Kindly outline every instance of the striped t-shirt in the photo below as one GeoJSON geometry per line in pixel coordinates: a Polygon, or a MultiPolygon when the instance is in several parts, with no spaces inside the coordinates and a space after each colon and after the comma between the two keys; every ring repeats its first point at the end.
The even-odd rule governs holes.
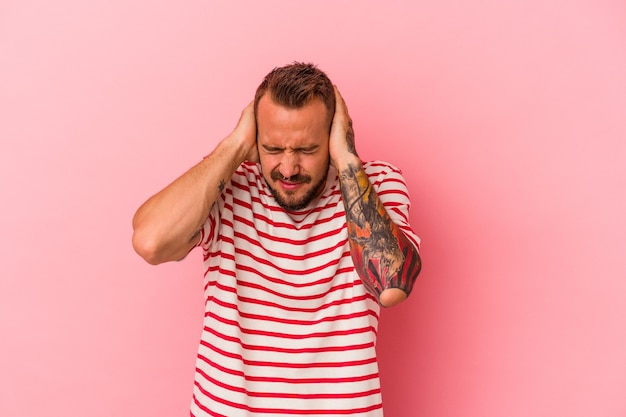
{"type": "MultiPolygon", "coordinates": [[[[380,307],[375,298],[364,290],[350,255],[345,214],[336,171],[331,165],[324,193],[309,207],[297,212],[287,212],[278,205],[271,194],[256,164],[244,163],[236,171],[212,209],[204,225],[200,245],[204,249],[206,311],[196,367],[191,416],[253,417],[324,416],[381,417],[383,413],[375,346],[380,307]]],[[[384,162],[364,163],[364,169],[391,217],[417,247],[420,241],[408,224],[409,197],[403,177],[398,169],[384,162]]]]}

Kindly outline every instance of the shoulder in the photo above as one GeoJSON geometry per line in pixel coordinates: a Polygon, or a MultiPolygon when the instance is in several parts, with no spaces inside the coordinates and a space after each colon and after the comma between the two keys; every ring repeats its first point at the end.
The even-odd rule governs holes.
{"type": "Polygon", "coordinates": [[[258,164],[245,161],[235,171],[233,178],[240,177],[244,177],[250,179],[256,178],[260,178],[261,176],[260,168],[258,164]]]}
{"type": "Polygon", "coordinates": [[[231,184],[234,189],[243,189],[248,190],[260,187],[262,179],[262,175],[258,164],[247,162],[243,163],[236,169],[231,178],[231,184]]]}
{"type": "Polygon", "coordinates": [[[363,169],[374,186],[384,181],[399,181],[405,183],[401,169],[390,163],[378,160],[373,161],[363,162],[363,169]]]}
{"type": "Polygon", "coordinates": [[[401,169],[390,163],[385,161],[377,160],[372,161],[367,161],[363,162],[363,168],[368,176],[377,175],[384,175],[391,174],[402,175],[401,169]]]}

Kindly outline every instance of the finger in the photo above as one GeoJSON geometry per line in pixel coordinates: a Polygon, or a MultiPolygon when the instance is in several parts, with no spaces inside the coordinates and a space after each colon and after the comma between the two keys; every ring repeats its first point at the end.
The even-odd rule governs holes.
{"type": "Polygon", "coordinates": [[[244,112],[248,111],[246,112],[254,111],[254,100],[253,100],[244,108],[244,112]]]}
{"type": "Polygon", "coordinates": [[[334,91],[335,91],[336,101],[336,105],[335,114],[339,113],[340,114],[345,115],[345,117],[349,119],[348,110],[344,99],[343,98],[336,85],[333,85],[334,91]]]}

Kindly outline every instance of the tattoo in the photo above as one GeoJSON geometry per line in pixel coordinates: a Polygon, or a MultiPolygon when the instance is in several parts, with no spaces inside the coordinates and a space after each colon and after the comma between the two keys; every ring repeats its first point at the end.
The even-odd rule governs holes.
{"type": "Polygon", "coordinates": [[[224,179],[221,179],[218,187],[220,193],[223,192],[224,188],[225,188],[225,184],[226,184],[224,179]]]}
{"type": "Polygon", "coordinates": [[[192,243],[201,233],[201,229],[198,229],[190,238],[188,243],[192,243]]]}
{"type": "Polygon", "coordinates": [[[398,288],[402,290],[408,295],[411,291],[416,278],[421,268],[421,261],[416,249],[404,235],[397,225],[392,221],[375,191],[372,187],[366,174],[362,169],[350,166],[348,170],[340,174],[341,190],[345,208],[347,225],[352,256],[357,270],[366,289],[378,298],[384,289],[391,288],[398,288]]]}
{"type": "Polygon", "coordinates": [[[346,138],[348,150],[351,153],[356,156],[358,156],[357,151],[356,153],[355,140],[354,131],[353,129],[352,120],[349,120],[349,127],[346,134],[346,138]]]}

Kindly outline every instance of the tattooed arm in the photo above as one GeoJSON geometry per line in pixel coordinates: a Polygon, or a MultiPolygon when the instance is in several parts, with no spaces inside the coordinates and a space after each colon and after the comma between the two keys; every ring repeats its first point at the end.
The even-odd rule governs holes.
{"type": "Polygon", "coordinates": [[[335,116],[331,130],[330,149],[332,163],[338,170],[343,201],[344,202],[351,254],[357,271],[366,289],[377,297],[381,305],[389,307],[401,302],[408,296],[421,269],[421,260],[417,250],[390,217],[368,179],[355,148],[352,124],[342,97],[336,89],[337,100],[335,116]]]}
{"type": "Polygon", "coordinates": [[[133,219],[133,246],[138,254],[152,265],[184,258],[200,238],[200,231],[212,206],[238,166],[245,160],[256,162],[258,158],[256,147],[256,127],[253,104],[251,103],[243,110],[240,120],[231,134],[221,141],[212,153],[161,191],[150,198],[138,209],[133,219]]]}

